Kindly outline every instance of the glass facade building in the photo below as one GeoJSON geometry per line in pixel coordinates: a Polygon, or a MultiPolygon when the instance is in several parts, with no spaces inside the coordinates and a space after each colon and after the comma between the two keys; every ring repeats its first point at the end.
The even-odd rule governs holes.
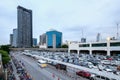
{"type": "Polygon", "coordinates": [[[47,47],[50,48],[60,48],[62,44],[62,32],[59,32],[55,30],[50,30],[52,31],[47,31],[46,34],[46,39],[47,47]]]}
{"type": "Polygon", "coordinates": [[[33,38],[33,45],[34,47],[37,46],[37,38],[33,38]]]}
{"type": "Polygon", "coordinates": [[[10,44],[12,47],[13,43],[13,34],[10,34],[10,44]]]}
{"type": "Polygon", "coordinates": [[[17,32],[18,34],[17,29],[13,29],[13,45],[11,46],[16,47],[17,47],[17,32]]]}
{"type": "Polygon", "coordinates": [[[86,38],[81,38],[81,42],[84,43],[86,42],[86,38]]]}
{"type": "Polygon", "coordinates": [[[33,42],[32,38],[33,40],[32,35],[32,10],[27,9],[20,6],[17,7],[17,13],[18,11],[17,15],[18,23],[18,38],[17,42],[18,40],[17,44],[18,42],[18,47],[21,48],[27,48],[32,47],[32,42],[33,42]]]}

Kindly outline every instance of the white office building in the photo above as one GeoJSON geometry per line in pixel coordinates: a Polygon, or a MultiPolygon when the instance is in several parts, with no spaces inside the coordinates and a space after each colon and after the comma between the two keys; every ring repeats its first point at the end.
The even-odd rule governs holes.
{"type": "Polygon", "coordinates": [[[94,42],[88,42],[84,43],[76,42],[70,42],[68,43],[69,47],[68,52],[73,52],[78,54],[82,53],[89,54],[95,54],[108,55],[108,56],[113,55],[120,55],[120,40],[106,40],[108,41],[94,42]]]}

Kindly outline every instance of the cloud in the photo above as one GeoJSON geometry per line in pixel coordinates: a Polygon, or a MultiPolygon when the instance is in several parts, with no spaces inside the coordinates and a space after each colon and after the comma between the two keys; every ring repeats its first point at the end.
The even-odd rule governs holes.
{"type": "Polygon", "coordinates": [[[0,34],[4,34],[5,36],[1,38],[0,39],[0,44],[4,44],[9,43],[9,34],[12,33],[12,29],[17,27],[17,6],[20,5],[33,11],[33,36],[39,38],[39,34],[40,35],[47,31],[48,29],[53,28],[59,31],[63,32],[63,39],[66,40],[80,40],[81,36],[82,38],[82,34],[81,30],[83,30],[84,34],[84,37],[86,37],[88,41],[95,40],[98,32],[101,33],[102,37],[105,38],[108,36],[115,36],[116,34],[116,22],[120,23],[120,5],[119,7],[120,0],[78,0],[51,0],[53,1],[47,0],[34,0],[36,1],[30,0],[3,0],[0,4],[0,29],[0,34]]]}

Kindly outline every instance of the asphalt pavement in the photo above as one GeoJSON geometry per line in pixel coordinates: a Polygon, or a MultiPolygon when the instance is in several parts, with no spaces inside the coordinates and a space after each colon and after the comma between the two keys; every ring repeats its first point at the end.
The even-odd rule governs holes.
{"type": "Polygon", "coordinates": [[[81,77],[75,76],[77,75],[71,76],[69,75],[63,71],[57,70],[53,67],[49,66],[46,68],[40,68],[40,66],[38,66],[36,60],[33,59],[24,55],[20,54],[15,54],[14,56],[25,65],[25,67],[29,74],[32,76],[33,80],[88,80],[88,79],[81,77]]]}

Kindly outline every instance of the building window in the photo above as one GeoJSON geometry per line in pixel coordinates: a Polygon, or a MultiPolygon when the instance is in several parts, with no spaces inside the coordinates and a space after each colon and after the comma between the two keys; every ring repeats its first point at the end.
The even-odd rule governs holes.
{"type": "Polygon", "coordinates": [[[91,45],[87,44],[80,44],[79,47],[89,47],[91,45]]]}
{"type": "Polygon", "coordinates": [[[106,47],[107,45],[107,43],[95,43],[97,44],[92,44],[92,47],[106,47]]]}
{"type": "Polygon", "coordinates": [[[115,43],[110,43],[110,46],[120,46],[120,42],[113,42],[115,43]]]}

